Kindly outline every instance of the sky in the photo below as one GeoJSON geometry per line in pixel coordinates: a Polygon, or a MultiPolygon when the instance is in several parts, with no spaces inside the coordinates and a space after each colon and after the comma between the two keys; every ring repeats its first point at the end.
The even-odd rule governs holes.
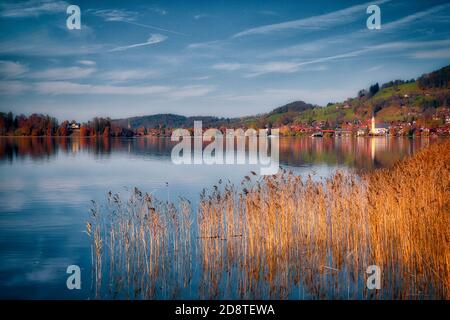
{"type": "Polygon", "coordinates": [[[359,90],[377,82],[381,83],[396,79],[410,79],[450,64],[450,2],[441,0],[415,1],[398,0],[360,1],[267,1],[261,0],[231,1],[132,1],[64,1],[29,0],[25,1],[1,1],[0,6],[0,111],[19,114],[44,113],[63,119],[85,121],[95,116],[107,116],[114,118],[162,113],[173,113],[190,116],[201,115],[232,117],[259,114],[296,100],[322,105],[355,96],[359,90]],[[365,9],[373,3],[381,8],[381,29],[369,30],[365,24],[369,16],[365,9]],[[81,29],[69,30],[66,25],[68,5],[79,5],[81,12],[81,29]]]}

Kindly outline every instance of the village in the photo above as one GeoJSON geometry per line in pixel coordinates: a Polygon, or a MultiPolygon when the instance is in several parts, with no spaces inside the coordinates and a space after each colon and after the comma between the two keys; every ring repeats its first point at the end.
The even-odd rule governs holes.
{"type": "MultiPolygon", "coordinates": [[[[347,122],[331,127],[329,123],[325,121],[320,121],[313,124],[290,124],[279,126],[279,136],[296,136],[329,137],[354,136],[360,137],[365,136],[450,136],[450,115],[445,117],[445,123],[440,125],[432,126],[424,124],[420,121],[415,120],[408,122],[397,121],[389,123],[377,120],[375,115],[365,121],[356,120],[347,122]]],[[[176,128],[169,128],[163,125],[155,128],[147,128],[141,127],[133,131],[135,136],[165,136],[169,137],[176,128]]],[[[272,127],[266,126],[267,135],[271,134],[272,127]]],[[[226,133],[226,127],[217,128],[224,134],[226,133]]],[[[259,129],[252,127],[241,127],[244,131],[250,128],[259,129]]],[[[204,126],[203,131],[209,128],[204,126]]],[[[192,133],[192,128],[187,128],[192,133]]]]}
{"type": "Polygon", "coordinates": [[[365,121],[356,120],[349,122],[344,122],[334,128],[330,128],[329,124],[325,121],[318,122],[314,125],[301,124],[285,125],[280,127],[280,135],[285,136],[309,135],[312,137],[337,136],[411,136],[450,135],[450,116],[445,117],[445,124],[437,126],[429,126],[422,124],[418,121],[404,122],[399,121],[390,123],[378,121],[374,115],[372,118],[365,121]]]}

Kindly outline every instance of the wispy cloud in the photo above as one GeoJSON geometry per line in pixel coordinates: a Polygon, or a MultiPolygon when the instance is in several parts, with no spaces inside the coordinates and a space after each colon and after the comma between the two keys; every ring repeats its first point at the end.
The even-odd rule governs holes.
{"type": "Polygon", "coordinates": [[[244,71],[244,77],[254,77],[270,73],[283,73],[287,74],[292,73],[299,71],[301,67],[307,63],[298,62],[292,61],[269,61],[271,62],[257,63],[249,63],[245,64],[237,63],[221,63],[213,65],[212,68],[216,70],[231,72],[240,70],[244,71]]]}
{"type": "Polygon", "coordinates": [[[27,90],[29,90],[29,86],[21,81],[0,81],[0,93],[6,95],[10,95],[19,94],[27,90]]]}
{"type": "Polygon", "coordinates": [[[163,16],[168,14],[168,11],[165,9],[158,7],[151,7],[147,8],[147,9],[156,13],[163,16]]]}
{"type": "MultiPolygon", "coordinates": [[[[236,62],[228,63],[220,63],[212,65],[212,69],[217,70],[230,72],[235,71],[242,71],[244,77],[254,77],[272,73],[282,73],[287,74],[302,71],[322,71],[325,63],[340,60],[358,57],[364,55],[369,57],[371,53],[386,51],[404,51],[405,49],[424,48],[431,48],[448,47],[450,44],[450,40],[438,40],[434,41],[405,41],[389,42],[377,45],[369,46],[333,55],[299,61],[274,61],[259,63],[240,63],[236,62]],[[306,66],[316,65],[321,63],[321,68],[317,69],[305,69],[306,66]]],[[[440,50],[434,49],[435,55],[430,51],[419,52],[413,56],[417,58],[436,57],[447,57],[448,52],[447,48],[440,50]]]]}
{"type": "Polygon", "coordinates": [[[106,21],[118,21],[125,22],[137,20],[136,19],[139,13],[132,11],[120,9],[101,9],[99,10],[88,10],[87,12],[99,17],[105,20],[106,21]]]}
{"type": "Polygon", "coordinates": [[[234,71],[242,69],[246,66],[245,64],[237,63],[219,63],[212,66],[213,69],[223,71],[234,71]]]}
{"type": "Polygon", "coordinates": [[[86,55],[105,52],[105,46],[99,43],[80,43],[69,37],[60,39],[55,39],[49,35],[48,30],[40,30],[28,33],[18,37],[4,41],[0,43],[0,54],[8,55],[46,57],[69,56],[75,56],[86,55]]]}
{"type": "Polygon", "coordinates": [[[368,3],[357,5],[344,9],[321,15],[295,20],[288,21],[280,23],[267,25],[248,29],[240,32],[233,35],[233,38],[261,34],[268,34],[280,31],[292,29],[319,30],[349,23],[358,19],[360,17],[355,13],[360,12],[365,12],[364,10],[371,4],[381,4],[391,1],[389,0],[381,0],[368,3]]]}
{"type": "Polygon", "coordinates": [[[366,48],[366,50],[372,51],[385,50],[401,50],[405,49],[424,48],[428,48],[432,47],[437,48],[442,47],[446,47],[450,46],[450,39],[446,40],[441,40],[419,41],[397,41],[384,43],[366,48]]]}
{"type": "Polygon", "coordinates": [[[78,60],[77,63],[88,66],[92,66],[96,65],[96,62],[91,60],[78,60]]]}
{"type": "Polygon", "coordinates": [[[0,92],[3,94],[17,94],[25,92],[32,92],[44,95],[127,95],[131,96],[136,95],[147,95],[156,98],[176,100],[204,96],[215,90],[215,86],[207,85],[169,86],[161,85],[133,86],[111,85],[86,84],[68,81],[46,81],[27,83],[20,81],[0,81],[0,92]]]}
{"type": "Polygon", "coordinates": [[[206,18],[213,17],[213,15],[212,14],[202,13],[204,14],[200,14],[194,15],[194,19],[197,20],[203,19],[206,18]]]}
{"type": "Polygon", "coordinates": [[[67,8],[69,4],[64,1],[42,0],[28,0],[30,1],[18,2],[5,2],[0,5],[0,17],[14,18],[35,17],[45,14],[65,13],[67,8]]]}
{"type": "MultiPolygon", "coordinates": [[[[179,35],[186,35],[180,32],[157,26],[146,24],[140,23],[138,20],[138,13],[134,11],[125,10],[121,9],[102,9],[100,10],[91,10],[87,11],[94,15],[99,17],[109,22],[121,22],[149,29],[161,31],[179,35]]],[[[167,11],[157,8],[147,8],[150,10],[156,12],[161,15],[167,14],[167,11]]]]}
{"type": "Polygon", "coordinates": [[[381,65],[376,65],[372,67],[371,67],[366,70],[366,72],[370,72],[368,73],[373,72],[381,69],[385,66],[381,65]]]}
{"type": "Polygon", "coordinates": [[[129,95],[158,94],[168,92],[171,88],[164,86],[120,86],[104,85],[82,84],[64,81],[50,81],[46,82],[39,82],[34,85],[33,90],[41,94],[51,94],[55,95],[70,94],[116,94],[129,95]]]}
{"type": "Polygon", "coordinates": [[[417,59],[429,59],[446,58],[450,58],[450,48],[443,48],[445,49],[433,50],[427,50],[417,51],[411,54],[411,57],[417,59]]]}
{"type": "Polygon", "coordinates": [[[83,68],[75,66],[74,67],[51,68],[46,70],[34,72],[28,75],[28,77],[33,79],[54,80],[64,80],[77,79],[86,78],[92,74],[97,70],[94,68],[83,68]]]}
{"type": "Polygon", "coordinates": [[[431,16],[433,20],[433,15],[440,12],[450,9],[450,4],[446,3],[448,4],[438,5],[425,10],[417,12],[394,21],[388,23],[382,24],[382,30],[386,31],[393,30],[397,28],[405,26],[410,27],[411,23],[419,20],[423,22],[423,18],[431,16]]]}
{"type": "Polygon", "coordinates": [[[126,70],[118,70],[108,71],[104,73],[100,76],[102,79],[107,80],[114,82],[121,82],[133,80],[141,80],[145,79],[152,78],[160,74],[158,71],[154,70],[129,69],[128,69],[126,70]]]}
{"type": "Polygon", "coordinates": [[[153,25],[144,24],[132,21],[122,21],[133,25],[134,25],[149,29],[165,32],[178,35],[187,35],[184,33],[172,30],[165,28],[158,27],[153,25]]]}
{"type": "Polygon", "coordinates": [[[204,49],[213,50],[217,49],[221,49],[221,48],[225,42],[226,41],[220,40],[215,40],[213,41],[202,42],[196,43],[192,43],[187,46],[186,49],[191,50],[204,49]]]}
{"type": "Polygon", "coordinates": [[[341,54],[323,57],[304,61],[274,61],[259,63],[220,63],[212,66],[212,69],[230,72],[233,71],[244,71],[243,76],[248,78],[255,77],[267,74],[274,73],[288,74],[297,72],[302,70],[305,71],[323,71],[326,67],[323,65],[318,68],[311,69],[311,68],[306,69],[303,67],[315,64],[323,63],[335,60],[354,57],[368,51],[370,49],[362,49],[341,54]]]}
{"type": "Polygon", "coordinates": [[[152,34],[150,36],[146,42],[129,45],[125,46],[117,47],[109,51],[115,52],[113,51],[123,51],[134,48],[139,47],[151,45],[163,42],[164,41],[168,38],[167,36],[159,34],[152,34]]]}
{"type": "Polygon", "coordinates": [[[28,71],[28,67],[18,62],[8,61],[2,61],[4,60],[0,61],[0,78],[4,79],[8,79],[15,78],[22,75],[28,71]]]}
{"type": "Polygon", "coordinates": [[[200,81],[207,80],[211,78],[212,77],[208,75],[206,76],[200,76],[194,77],[190,77],[189,80],[200,81]]]}
{"type": "Polygon", "coordinates": [[[270,73],[293,73],[299,71],[301,64],[293,62],[279,61],[269,62],[251,66],[250,69],[250,73],[247,74],[246,77],[254,77],[270,73]]]}

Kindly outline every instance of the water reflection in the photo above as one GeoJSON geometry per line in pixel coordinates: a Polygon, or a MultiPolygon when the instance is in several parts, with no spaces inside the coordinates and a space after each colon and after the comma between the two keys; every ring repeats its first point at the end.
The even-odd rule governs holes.
{"type": "MultiPolygon", "coordinates": [[[[383,167],[388,167],[405,156],[409,155],[437,140],[439,138],[426,138],[412,139],[400,137],[361,137],[321,138],[299,137],[297,138],[280,138],[280,161],[281,165],[297,167],[316,165],[342,166],[366,170],[383,167]]],[[[21,158],[30,158],[34,160],[54,158],[58,153],[72,154],[85,153],[101,158],[108,157],[116,153],[130,154],[138,157],[168,159],[170,158],[172,148],[176,143],[167,138],[148,137],[144,138],[122,139],[114,139],[104,138],[96,139],[44,138],[40,137],[24,138],[7,137],[9,138],[0,138],[0,161],[14,161],[21,158]]]]}

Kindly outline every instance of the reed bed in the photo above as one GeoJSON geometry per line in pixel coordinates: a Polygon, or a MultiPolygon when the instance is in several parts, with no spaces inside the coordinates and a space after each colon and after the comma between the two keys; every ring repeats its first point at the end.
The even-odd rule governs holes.
{"type": "Polygon", "coordinates": [[[158,201],[148,194],[143,194],[139,189],[134,189],[128,201],[123,203],[118,194],[108,193],[107,204],[103,215],[101,208],[94,202],[91,211],[92,218],[87,223],[87,231],[93,240],[93,277],[96,297],[106,297],[127,299],[148,298],[159,296],[169,298],[176,297],[177,286],[185,286],[190,277],[190,266],[191,234],[190,205],[188,201],[181,199],[178,208],[172,204],[158,201]]]}
{"type": "Polygon", "coordinates": [[[304,178],[282,169],[277,175],[261,177],[252,172],[237,186],[221,181],[209,191],[202,192],[196,210],[184,198],[174,204],[159,201],[135,189],[127,203],[122,203],[118,195],[109,194],[107,207],[102,208],[94,204],[91,219],[88,223],[88,233],[92,236],[94,280],[97,296],[128,298],[176,298],[307,299],[450,299],[450,152],[450,142],[446,141],[429,147],[389,168],[360,174],[339,171],[330,177],[316,182],[311,176],[304,178]],[[372,264],[381,268],[381,290],[369,290],[366,286],[366,270],[372,264]]]}

